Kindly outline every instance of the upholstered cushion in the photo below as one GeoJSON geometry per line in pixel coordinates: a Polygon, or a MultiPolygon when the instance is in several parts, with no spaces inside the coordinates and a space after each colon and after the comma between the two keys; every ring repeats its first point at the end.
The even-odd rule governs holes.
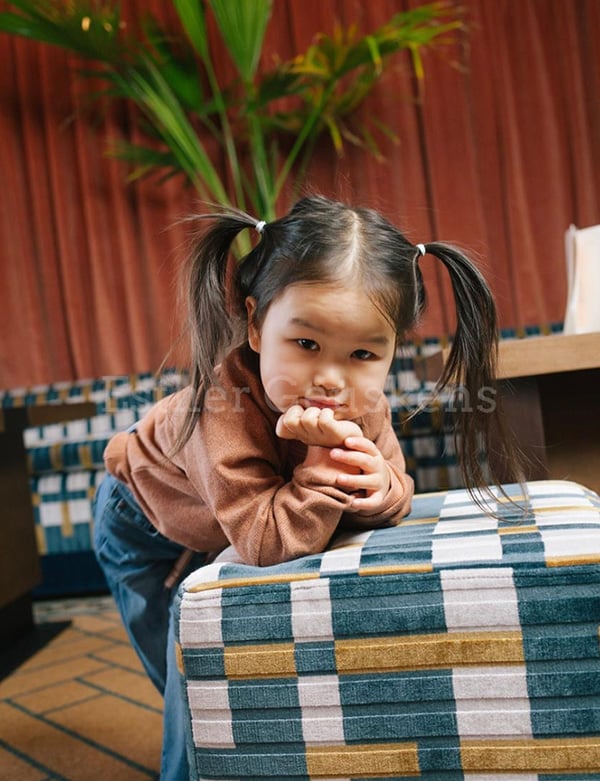
{"type": "Polygon", "coordinates": [[[0,390],[0,406],[6,408],[55,404],[64,404],[84,402],[95,402],[98,413],[113,412],[118,409],[138,406],[150,403],[186,385],[189,380],[186,374],[170,368],[158,374],[148,372],[130,375],[105,376],[98,378],[59,382],[43,385],[0,390]]]}
{"type": "Polygon", "coordinates": [[[101,469],[53,473],[30,478],[31,493],[38,550],[41,555],[92,550],[92,500],[105,472],[101,469]]]}
{"type": "MultiPolygon", "coordinates": [[[[176,599],[178,646],[184,695],[190,715],[188,740],[196,779],[444,779],[503,779],[531,781],[598,778],[600,763],[600,498],[594,493],[571,482],[547,481],[527,484],[528,511],[521,519],[512,504],[499,496],[493,507],[499,519],[484,515],[464,490],[416,496],[411,516],[397,527],[341,537],[326,552],[264,569],[221,561],[200,569],[184,581],[176,599]]],[[[516,503],[524,503],[517,485],[506,488],[516,503]]]]}

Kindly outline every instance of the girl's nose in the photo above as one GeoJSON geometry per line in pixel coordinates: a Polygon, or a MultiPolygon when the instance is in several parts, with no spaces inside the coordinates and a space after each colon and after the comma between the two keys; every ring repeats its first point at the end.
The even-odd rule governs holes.
{"type": "Polygon", "coordinates": [[[331,365],[321,366],[315,374],[313,382],[316,388],[322,388],[327,392],[336,392],[342,390],[345,385],[343,374],[338,367],[331,365]]]}

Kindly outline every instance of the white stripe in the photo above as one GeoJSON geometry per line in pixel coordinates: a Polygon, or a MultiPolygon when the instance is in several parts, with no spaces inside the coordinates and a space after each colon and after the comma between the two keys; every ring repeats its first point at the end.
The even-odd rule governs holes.
{"type": "MultiPolygon", "coordinates": [[[[558,510],[554,512],[547,512],[536,514],[535,520],[538,528],[553,526],[569,526],[578,527],[582,525],[600,525],[600,512],[591,508],[589,509],[577,509],[576,511],[570,510],[567,517],[565,510],[558,510]]],[[[514,528],[518,532],[518,525],[514,528]]]]}
{"type": "MultiPolygon", "coordinates": [[[[440,522],[448,522],[454,519],[461,520],[464,518],[479,518],[483,521],[488,520],[496,521],[484,513],[482,509],[472,502],[459,505],[443,506],[440,511],[439,516],[440,522]]],[[[490,511],[496,512],[497,508],[496,502],[488,501],[486,504],[490,511]]]]}
{"type": "Polygon", "coordinates": [[[570,496],[576,494],[583,495],[584,493],[582,486],[570,481],[563,481],[559,480],[553,481],[550,480],[546,481],[537,481],[527,484],[527,491],[530,496],[543,495],[550,493],[554,495],[553,499],[554,503],[560,501],[562,496],[566,495],[570,496]]]}
{"type": "Polygon", "coordinates": [[[299,676],[298,681],[298,693],[302,714],[302,728],[304,741],[309,745],[316,745],[332,743],[344,743],[343,717],[340,699],[338,678],[334,674],[324,676],[299,676]]]}
{"type": "Polygon", "coordinates": [[[231,711],[225,711],[221,713],[217,711],[211,711],[212,719],[202,718],[197,718],[192,715],[192,733],[194,745],[200,748],[222,747],[235,748],[235,744],[233,740],[231,715],[231,711]]]}
{"type": "Polygon", "coordinates": [[[360,566],[362,550],[362,546],[356,545],[357,546],[351,547],[328,550],[323,553],[321,558],[320,571],[321,574],[326,574],[345,571],[357,572],[360,566]]]}
{"type": "Polygon", "coordinates": [[[544,545],[546,558],[562,557],[600,555],[600,529],[561,529],[545,528],[539,530],[544,545]]]}
{"type": "Polygon", "coordinates": [[[192,723],[193,742],[196,747],[220,747],[235,748],[232,721],[232,712],[229,704],[228,687],[228,681],[187,681],[187,693],[192,723]]]}
{"type": "Polygon", "coordinates": [[[549,497],[531,498],[530,503],[531,509],[548,508],[555,508],[560,511],[560,504],[570,509],[574,507],[593,508],[593,504],[588,497],[581,495],[575,495],[568,498],[553,496],[549,497]]]}
{"type": "Polygon", "coordinates": [[[200,648],[216,646],[223,647],[222,624],[222,609],[221,605],[222,589],[215,589],[197,594],[184,594],[181,604],[179,622],[179,628],[180,640],[182,647],[193,647],[200,648]]]}
{"type": "Polygon", "coordinates": [[[227,562],[220,562],[218,563],[212,563],[199,568],[186,577],[182,583],[184,590],[188,591],[199,585],[218,581],[219,577],[220,571],[226,566],[227,562]]]}
{"type": "Polygon", "coordinates": [[[296,642],[327,640],[333,640],[333,633],[329,581],[326,577],[318,580],[290,582],[290,591],[292,631],[296,642]]]}
{"type": "Polygon", "coordinates": [[[41,526],[49,528],[50,527],[58,527],[62,526],[63,521],[62,506],[61,502],[42,502],[38,509],[39,509],[39,521],[41,526]]]}
{"type": "Polygon", "coordinates": [[[528,697],[512,700],[501,700],[488,696],[482,700],[456,700],[456,712],[459,736],[463,739],[503,737],[531,737],[531,724],[529,702],[528,697]]]}
{"type": "Polygon", "coordinates": [[[433,566],[444,564],[472,561],[473,562],[493,560],[502,561],[502,547],[500,538],[495,534],[484,534],[479,536],[466,535],[466,536],[459,535],[448,538],[433,538],[432,543],[432,562],[433,566]]]}
{"type": "Polygon", "coordinates": [[[498,521],[490,517],[478,517],[464,518],[460,513],[456,519],[448,518],[440,519],[435,528],[433,533],[436,535],[446,534],[469,533],[480,531],[495,531],[498,526],[498,521]]]}
{"type": "Polygon", "coordinates": [[[445,617],[448,631],[487,630],[493,631],[521,629],[518,608],[518,600],[511,569],[486,569],[476,570],[447,570],[440,573],[444,604],[445,617]]]}

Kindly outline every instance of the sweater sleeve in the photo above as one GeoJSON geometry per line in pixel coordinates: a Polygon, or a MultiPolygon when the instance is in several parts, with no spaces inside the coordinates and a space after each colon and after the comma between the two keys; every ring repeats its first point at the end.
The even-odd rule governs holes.
{"type": "MultiPolygon", "coordinates": [[[[182,452],[182,465],[188,479],[205,502],[227,538],[245,563],[265,566],[323,550],[336,529],[343,514],[350,507],[351,497],[332,483],[328,484],[318,469],[299,464],[290,475],[286,475],[286,452],[289,444],[275,436],[273,421],[266,417],[250,397],[244,399],[243,408],[239,413],[225,414],[215,411],[203,413],[194,433],[182,452]]],[[[168,526],[163,533],[169,536],[168,526]]]]}

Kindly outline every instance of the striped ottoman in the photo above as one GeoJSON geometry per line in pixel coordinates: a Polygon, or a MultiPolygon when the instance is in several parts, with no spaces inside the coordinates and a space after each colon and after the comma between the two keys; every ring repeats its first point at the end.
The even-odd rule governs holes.
{"type": "MultiPolygon", "coordinates": [[[[547,481],[528,483],[528,517],[519,519],[510,503],[499,498],[495,508],[501,520],[490,518],[461,490],[416,496],[412,513],[399,527],[338,537],[327,552],[275,566],[259,568],[232,563],[215,563],[194,572],[179,588],[176,604],[183,695],[189,707],[189,743],[193,779],[406,779],[494,781],[589,781],[600,778],[600,499],[596,494],[573,482],[547,481]]],[[[522,502],[518,486],[507,486],[508,493],[522,502]]]]}

